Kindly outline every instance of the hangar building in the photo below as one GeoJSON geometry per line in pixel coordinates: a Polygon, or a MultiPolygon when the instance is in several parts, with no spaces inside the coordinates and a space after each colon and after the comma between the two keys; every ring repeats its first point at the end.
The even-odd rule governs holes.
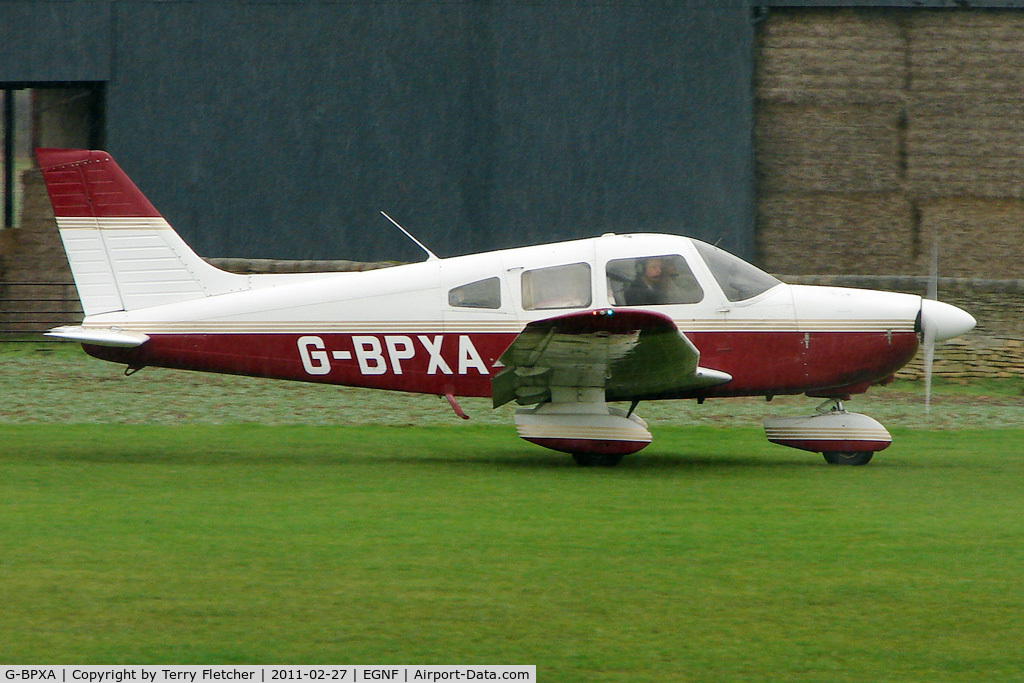
{"type": "Polygon", "coordinates": [[[305,259],[415,259],[420,253],[378,214],[385,209],[441,256],[619,231],[650,229],[699,235],[749,257],[753,243],[750,60],[753,32],[747,0],[709,3],[533,1],[356,2],[219,0],[198,2],[76,0],[0,1],[0,89],[31,89],[35,112],[34,142],[43,146],[86,145],[106,147],[167,218],[202,255],[305,259]]]}

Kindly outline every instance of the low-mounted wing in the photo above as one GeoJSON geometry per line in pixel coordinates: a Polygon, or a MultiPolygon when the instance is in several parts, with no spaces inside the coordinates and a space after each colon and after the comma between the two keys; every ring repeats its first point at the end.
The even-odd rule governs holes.
{"type": "Polygon", "coordinates": [[[492,378],[492,395],[495,408],[514,399],[523,406],[552,400],[552,387],[591,389],[603,388],[606,401],[639,399],[715,386],[731,381],[732,377],[726,373],[699,367],[699,351],[678,329],[669,317],[651,311],[599,309],[540,320],[528,324],[498,360],[505,367],[492,378]]]}

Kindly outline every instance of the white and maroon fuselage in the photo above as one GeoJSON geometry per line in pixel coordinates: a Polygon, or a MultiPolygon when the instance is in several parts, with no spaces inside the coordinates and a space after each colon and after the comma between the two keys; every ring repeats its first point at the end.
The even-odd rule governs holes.
{"type": "MultiPolygon", "coordinates": [[[[835,396],[857,393],[888,378],[913,357],[919,344],[915,324],[921,309],[921,297],[873,291],[778,284],[747,300],[730,302],[687,237],[634,233],[444,259],[364,272],[287,276],[252,276],[253,289],[153,307],[91,316],[84,325],[143,333],[150,341],[134,349],[86,345],[89,354],[135,367],[156,366],[455,396],[489,396],[496,361],[528,322],[578,310],[600,309],[629,310],[610,301],[605,267],[610,260],[677,253],[686,260],[704,292],[699,303],[644,306],[670,317],[700,351],[700,366],[728,373],[734,380],[716,387],[644,398],[670,398],[799,394],[835,396]],[[591,297],[585,306],[524,310],[521,276],[525,271],[581,262],[590,265],[591,297]],[[496,277],[500,280],[500,307],[483,309],[451,305],[449,293],[462,285],[496,277]]],[[[608,396],[611,401],[637,397],[608,396]]]]}

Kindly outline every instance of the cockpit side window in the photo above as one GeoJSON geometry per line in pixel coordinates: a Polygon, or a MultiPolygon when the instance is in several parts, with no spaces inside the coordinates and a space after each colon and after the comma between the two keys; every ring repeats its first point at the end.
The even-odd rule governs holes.
{"type": "Polygon", "coordinates": [[[501,305],[500,284],[499,278],[493,277],[456,287],[450,290],[448,296],[448,302],[450,306],[456,307],[490,309],[499,309],[501,305]]]}
{"type": "Polygon", "coordinates": [[[679,255],[659,255],[649,257],[617,259],[609,261],[606,268],[606,273],[611,304],[618,306],[636,306],[698,303],[703,299],[704,293],[684,258],[679,255]]]}
{"type": "Polygon", "coordinates": [[[525,271],[521,276],[522,296],[522,305],[525,310],[539,310],[569,308],[580,308],[590,306],[592,299],[590,266],[586,263],[570,264],[525,271]]]}
{"type": "Polygon", "coordinates": [[[714,246],[695,240],[693,243],[729,301],[736,302],[752,298],[780,284],[781,281],[737,257],[714,246]]]}

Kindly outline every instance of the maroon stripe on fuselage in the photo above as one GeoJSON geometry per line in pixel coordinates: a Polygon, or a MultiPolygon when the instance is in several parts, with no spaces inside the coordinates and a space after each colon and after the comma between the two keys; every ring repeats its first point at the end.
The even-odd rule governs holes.
{"type": "Polygon", "coordinates": [[[574,454],[578,453],[600,455],[629,455],[637,452],[649,445],[650,441],[637,441],[615,440],[560,438],[541,438],[524,436],[523,439],[536,445],[566,453],[574,454]]]}
{"type": "MultiPolygon", "coordinates": [[[[517,336],[510,333],[454,334],[291,334],[151,334],[151,339],[140,348],[126,349],[84,345],[87,352],[96,357],[136,367],[152,366],[434,394],[453,393],[460,396],[491,396],[490,374],[498,372],[493,363],[517,336]]],[[[792,394],[873,383],[888,377],[914,357],[919,343],[914,332],[699,332],[686,334],[701,352],[700,366],[732,374],[733,381],[715,388],[658,396],[662,398],[713,397],[792,394]]],[[[630,397],[609,396],[609,400],[623,400],[630,397]]]]}

